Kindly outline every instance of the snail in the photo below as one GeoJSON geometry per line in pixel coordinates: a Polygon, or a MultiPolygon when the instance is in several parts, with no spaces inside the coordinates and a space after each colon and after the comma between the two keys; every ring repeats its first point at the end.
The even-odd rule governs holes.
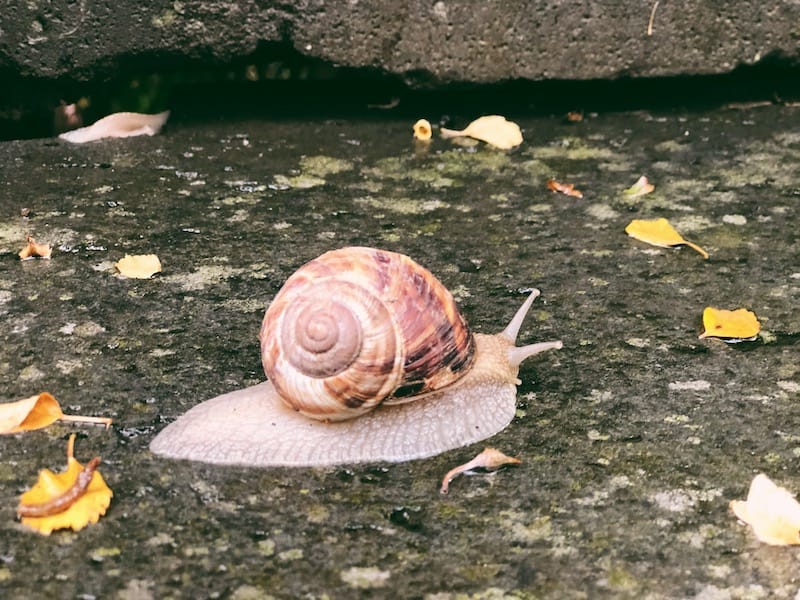
{"type": "Polygon", "coordinates": [[[533,290],[504,331],[494,335],[471,333],[450,292],[427,270],[405,255],[373,248],[353,247],[330,251],[305,264],[289,277],[265,313],[260,335],[265,382],[213,398],[195,406],[160,432],[150,445],[152,453],[170,458],[252,466],[321,466],[370,462],[399,462],[428,457],[485,439],[504,429],[515,415],[518,367],[523,360],[548,349],[562,348],[560,340],[515,347],[516,336],[538,290],[533,290]]]}

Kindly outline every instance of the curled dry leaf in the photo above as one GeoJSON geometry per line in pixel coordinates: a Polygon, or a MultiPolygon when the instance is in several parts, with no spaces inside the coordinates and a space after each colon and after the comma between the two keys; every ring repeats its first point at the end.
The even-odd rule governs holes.
{"type": "Polygon", "coordinates": [[[756,476],[752,481],[746,501],[735,500],[730,502],[730,508],[739,519],[751,526],[757,538],[762,542],[773,545],[781,545],[800,544],[800,505],[790,492],[784,488],[778,486],[763,473],[756,476]]]}
{"type": "Polygon", "coordinates": [[[480,117],[472,122],[464,129],[459,131],[440,127],[441,138],[468,137],[480,140],[500,149],[510,149],[522,143],[523,139],[520,128],[516,123],[506,120],[504,116],[494,115],[480,117]]]}
{"type": "Polygon", "coordinates": [[[83,143],[108,138],[122,138],[143,135],[153,136],[159,132],[166,122],[170,114],[170,110],[156,114],[147,114],[128,112],[115,113],[100,119],[91,125],[60,134],[58,138],[74,143],[83,143]]]}
{"type": "Polygon", "coordinates": [[[108,428],[112,422],[111,418],[64,414],[57,400],[50,393],[44,392],[16,402],[0,404],[0,434],[11,434],[44,428],[48,426],[57,420],[101,424],[108,428]]]}
{"type": "Polygon", "coordinates": [[[21,496],[17,512],[23,524],[45,535],[49,535],[53,530],[68,528],[78,531],[90,523],[96,523],[105,513],[110,503],[113,493],[97,469],[101,460],[97,456],[84,466],[73,457],[75,435],[71,434],[67,448],[67,470],[58,474],[46,469],[41,470],[36,484],[21,496]]]}
{"type": "Polygon", "coordinates": [[[641,176],[632,186],[624,190],[623,191],[623,195],[628,198],[636,198],[651,193],[656,188],[648,180],[646,176],[641,176]]]}
{"type": "Polygon", "coordinates": [[[558,192],[574,197],[581,198],[583,197],[582,191],[575,189],[574,184],[568,183],[561,183],[553,179],[547,180],[547,186],[551,191],[558,192]]]}
{"type": "Polygon", "coordinates": [[[650,220],[634,220],[626,226],[625,231],[629,236],[649,244],[661,247],[672,247],[678,245],[686,245],[700,253],[706,259],[709,257],[708,253],[699,246],[682,238],[680,235],[665,218],[650,220]]]}
{"type": "Polygon", "coordinates": [[[520,464],[521,460],[513,457],[509,457],[497,449],[489,447],[485,449],[473,459],[466,463],[452,469],[444,476],[440,490],[440,494],[447,494],[449,489],[449,483],[458,475],[472,470],[481,468],[489,471],[493,471],[507,464],[520,464]]]}
{"type": "Polygon", "coordinates": [[[413,134],[415,139],[421,141],[430,141],[432,134],[432,129],[431,125],[429,121],[425,119],[419,119],[413,126],[413,134]]]}
{"type": "Polygon", "coordinates": [[[147,255],[127,255],[114,265],[122,275],[129,278],[148,279],[157,272],[161,272],[162,268],[160,261],[157,255],[153,254],[147,255]]]}
{"type": "Polygon", "coordinates": [[[34,239],[29,234],[26,238],[27,244],[18,254],[21,260],[28,260],[37,257],[48,259],[51,257],[52,252],[52,248],[47,244],[36,243],[34,239]]]}
{"type": "Polygon", "coordinates": [[[703,320],[704,330],[699,339],[710,337],[724,338],[726,342],[731,343],[754,340],[760,331],[760,324],[755,314],[747,309],[741,308],[733,311],[711,307],[706,307],[703,312],[703,320]]]}

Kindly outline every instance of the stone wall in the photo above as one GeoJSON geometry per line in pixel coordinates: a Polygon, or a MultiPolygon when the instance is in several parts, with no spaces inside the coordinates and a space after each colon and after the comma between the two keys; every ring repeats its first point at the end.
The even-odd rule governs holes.
{"type": "Polygon", "coordinates": [[[280,43],[304,55],[340,66],[374,69],[399,76],[412,85],[435,85],[456,82],[492,82],[505,80],[592,79],[726,73],[740,65],[754,64],[769,56],[796,62],[798,56],[796,23],[800,22],[800,1],[704,0],[689,2],[642,0],[567,1],[549,0],[386,1],[370,0],[226,1],[54,0],[7,1],[0,24],[0,72],[25,79],[65,78],[82,81],[110,76],[129,60],[158,69],[160,64],[178,65],[223,64],[235,58],[249,56],[266,43],[280,43]]]}

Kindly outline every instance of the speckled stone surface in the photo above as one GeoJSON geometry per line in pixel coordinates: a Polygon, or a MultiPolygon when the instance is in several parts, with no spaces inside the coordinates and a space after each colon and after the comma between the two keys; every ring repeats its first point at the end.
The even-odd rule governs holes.
{"type": "Polygon", "coordinates": [[[44,430],[0,438],[0,594],[6,598],[332,597],[501,598],[510,597],[795,598],[798,549],[765,547],[729,512],[728,501],[744,498],[753,475],[762,471],[793,491],[800,491],[800,363],[798,359],[800,272],[797,108],[767,108],[697,113],[588,115],[581,124],[519,118],[526,140],[513,152],[456,147],[437,138],[426,153],[414,148],[406,121],[227,121],[187,124],[177,114],[163,135],[74,146],[52,139],[0,143],[0,378],[5,402],[48,389],[68,412],[114,417],[112,429],[58,424],[44,430]],[[437,492],[444,472],[480,452],[484,443],[413,463],[318,469],[222,468],[155,458],[146,448],[157,431],[196,402],[262,380],[256,335],[264,308],[293,269],[327,249],[356,243],[406,252],[442,278],[477,331],[497,331],[507,322],[531,285],[543,291],[519,337],[521,342],[561,338],[565,347],[523,365],[517,419],[488,443],[524,460],[518,467],[454,480],[444,498],[437,492]],[[62,469],[66,437],[77,430],[76,458],[103,457],[101,470],[116,494],[106,517],[83,531],[41,537],[15,522],[15,505],[40,468],[62,469]],[[758,340],[733,346],[697,338],[706,305],[755,310],[764,328],[758,340]],[[663,217],[711,254],[707,261],[689,248],[656,249],[625,236],[630,219],[663,217]],[[150,280],[127,280],[115,275],[113,263],[127,254],[158,253],[164,271],[150,280]],[[26,233],[54,246],[52,260],[18,261],[26,233]],[[620,193],[644,173],[656,185],[655,193],[631,201],[620,193]],[[577,184],[583,199],[554,194],[544,185],[549,177],[577,184]]]}
{"type": "Polygon", "coordinates": [[[132,66],[149,70],[178,65],[208,65],[240,60],[270,46],[336,65],[377,70],[397,76],[414,85],[435,85],[451,82],[495,82],[509,80],[590,79],[722,73],[778,57],[797,63],[798,57],[795,24],[800,16],[800,6],[790,1],[766,3],[755,0],[682,3],[633,0],[618,0],[565,2],[557,0],[508,0],[501,2],[406,1],[365,0],[344,2],[252,0],[207,0],[203,2],[156,0],[147,3],[119,0],[113,4],[91,0],[30,0],[5,11],[0,38],[0,68],[31,80],[62,78],[99,80],[132,66]]]}

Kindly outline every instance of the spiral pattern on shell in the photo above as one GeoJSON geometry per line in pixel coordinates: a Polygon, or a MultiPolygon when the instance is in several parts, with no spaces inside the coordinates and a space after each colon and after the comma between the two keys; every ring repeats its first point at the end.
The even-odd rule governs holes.
{"type": "Polygon", "coordinates": [[[264,370],[283,401],[291,407],[312,418],[335,421],[351,418],[373,409],[382,402],[393,403],[404,402],[454,383],[467,371],[474,357],[475,342],[449,291],[427,270],[402,254],[368,248],[352,247],[328,252],[304,265],[287,280],[266,312],[260,334],[264,370]]]}

